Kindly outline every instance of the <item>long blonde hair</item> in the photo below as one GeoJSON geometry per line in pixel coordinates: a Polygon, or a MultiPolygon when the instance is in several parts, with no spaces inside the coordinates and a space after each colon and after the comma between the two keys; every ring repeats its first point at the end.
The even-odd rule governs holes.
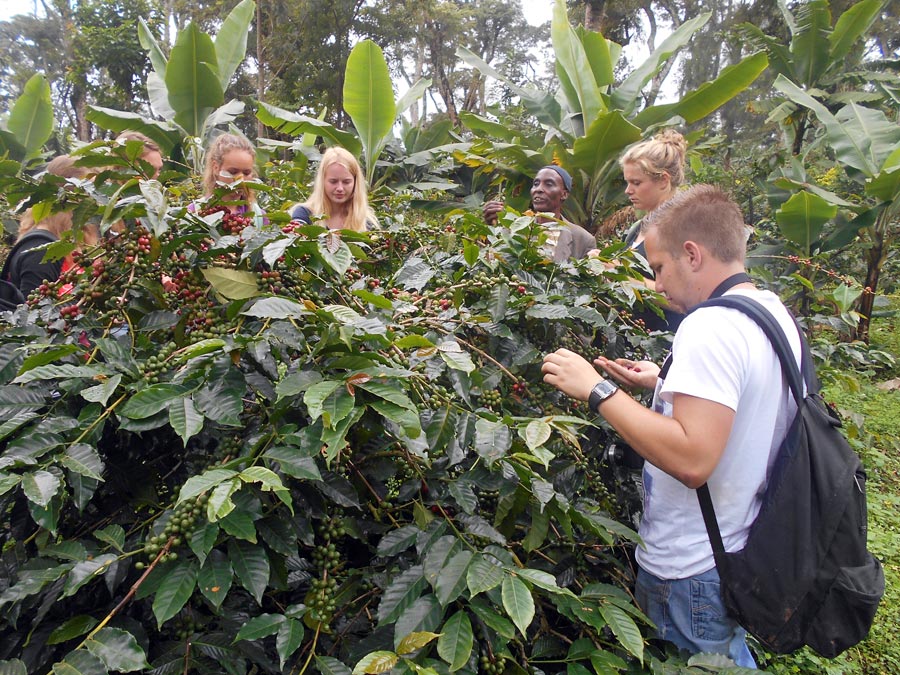
{"type": "Polygon", "coordinates": [[[323,154],[317,170],[311,196],[303,205],[314,215],[323,215],[326,219],[330,219],[332,215],[332,206],[325,192],[325,174],[328,168],[335,164],[339,164],[348,170],[354,178],[354,188],[345,222],[345,229],[361,232],[368,230],[368,223],[377,224],[377,219],[368,201],[366,180],[359,163],[353,154],[343,148],[335,146],[327,149],[323,154]]]}
{"type": "MultiPolygon", "coordinates": [[[[217,175],[226,154],[235,150],[247,152],[255,161],[256,155],[255,148],[245,137],[228,133],[223,133],[217,137],[206,150],[205,165],[202,179],[205,197],[212,196],[217,183],[217,175]]],[[[256,201],[255,194],[252,190],[246,190],[248,201],[252,203],[256,201]]]]}
{"type": "Polygon", "coordinates": [[[638,143],[629,148],[618,161],[623,168],[627,164],[634,164],[655,181],[660,180],[664,174],[668,175],[672,191],[684,182],[685,175],[684,171],[686,150],[686,142],[681,133],[671,129],[666,129],[653,137],[638,143]]]}

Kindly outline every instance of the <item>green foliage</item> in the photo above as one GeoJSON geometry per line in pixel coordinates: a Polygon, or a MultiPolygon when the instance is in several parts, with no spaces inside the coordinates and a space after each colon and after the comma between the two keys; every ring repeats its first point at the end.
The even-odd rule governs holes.
{"type": "Polygon", "coordinates": [[[196,139],[205,146],[216,126],[231,123],[244,109],[243,102],[235,100],[225,101],[225,91],[238,66],[244,61],[248,35],[255,5],[254,0],[242,0],[225,18],[215,39],[191,22],[178,33],[168,58],[144,20],[139,21],[138,32],[141,45],[146,51],[153,68],[146,81],[151,110],[159,120],[135,113],[130,113],[92,106],[87,118],[98,125],[119,133],[127,129],[140,131],[156,141],[165,153],[190,159],[196,173],[202,168],[202,159],[196,139]]]}
{"type": "Polygon", "coordinates": [[[595,32],[572,28],[568,22],[563,1],[557,1],[551,30],[561,93],[557,96],[545,90],[515,85],[472,52],[460,47],[457,55],[486,76],[501,80],[519,96],[525,109],[545,127],[537,133],[512,133],[480,116],[469,115],[463,119],[478,139],[454,153],[458,160],[482,172],[498,172],[491,185],[502,185],[507,178],[511,179],[504,191],[512,204],[523,209],[527,203],[525,185],[542,165],[560,163],[573,177],[573,191],[565,206],[567,218],[592,230],[597,218],[606,215],[618,196],[621,173],[616,162],[623,149],[657,126],[684,121],[691,123],[701,120],[748,87],[766,66],[766,56],[758,52],[724,69],[715,80],[703,84],[674,104],[642,106],[642,89],[709,18],[708,14],[698,16],[680,26],[640,65],[617,84],[612,74],[622,48],[595,32]]]}
{"type": "MultiPolygon", "coordinates": [[[[530,668],[537,660],[558,673],[577,663],[645,664],[658,653],[644,641],[649,624],[620,586],[630,573],[625,549],[637,535],[617,520],[616,478],[579,438],[591,425],[582,408],[540,382],[541,355],[562,343],[584,353],[641,354],[657,345],[620,313],[638,300],[623,268],[606,273],[602,260],[556,266],[541,248],[546,234],[532,218],[509,215],[497,229],[459,211],[442,222],[421,219],[399,198],[381,218],[386,229],[366,235],[284,223],[283,216],[261,226],[213,205],[194,213],[173,196],[160,208],[149,182],[130,178],[126,167],[108,176],[119,185],[109,204],[94,203],[94,212],[135,223],[128,231],[76,257],[77,267],[34,292],[27,305],[6,317],[0,340],[0,438],[0,502],[9,524],[1,533],[7,585],[0,589],[1,632],[28,671],[104,672],[193,667],[199,672],[280,672],[314,658],[321,671],[379,673],[390,667],[496,673],[530,668]],[[28,636],[48,645],[38,652],[26,648],[28,636]],[[576,651],[558,636],[580,640],[576,651]]],[[[86,209],[103,190],[101,184],[70,191],[70,203],[86,209]]],[[[41,197],[43,184],[16,178],[17,189],[41,197]]]]}
{"type": "Polygon", "coordinates": [[[28,81],[22,94],[13,105],[9,116],[0,130],[0,152],[11,158],[27,164],[39,156],[45,144],[52,134],[54,123],[50,86],[45,77],[36,73],[28,81]]]}

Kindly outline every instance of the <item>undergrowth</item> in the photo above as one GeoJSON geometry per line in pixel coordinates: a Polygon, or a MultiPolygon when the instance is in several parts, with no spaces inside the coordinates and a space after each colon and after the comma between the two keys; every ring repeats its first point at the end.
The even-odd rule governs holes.
{"type": "MultiPolygon", "coordinates": [[[[790,656],[775,658],[765,665],[770,673],[812,673],[877,675],[900,672],[900,642],[896,637],[896,628],[900,623],[900,501],[900,390],[883,386],[899,375],[895,370],[871,377],[860,376],[832,382],[826,389],[827,398],[835,404],[844,416],[845,430],[862,458],[868,473],[869,549],[884,563],[886,590],[869,637],[859,645],[834,660],[823,659],[806,650],[790,656]]],[[[872,323],[871,346],[893,355],[900,354],[900,315],[875,318],[872,323]]],[[[891,298],[892,309],[900,309],[900,296],[891,298]]]]}

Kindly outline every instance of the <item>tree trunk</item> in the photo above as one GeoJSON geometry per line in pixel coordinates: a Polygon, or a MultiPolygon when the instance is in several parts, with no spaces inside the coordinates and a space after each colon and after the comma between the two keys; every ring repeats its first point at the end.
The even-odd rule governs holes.
{"type": "Polygon", "coordinates": [[[859,302],[860,319],[856,329],[856,338],[868,344],[871,319],[876,292],[880,278],[881,269],[887,257],[889,239],[886,235],[891,222],[891,213],[884,209],[878,217],[872,231],[872,241],[866,255],[867,267],[864,290],[859,302]]]}
{"type": "Polygon", "coordinates": [[[595,32],[603,33],[605,16],[606,0],[586,0],[584,11],[584,26],[589,30],[595,32]]]}
{"type": "MultiPolygon", "coordinates": [[[[263,0],[257,0],[256,7],[256,31],[257,35],[256,44],[257,68],[257,101],[263,101],[265,92],[265,64],[262,25],[262,10],[261,8],[263,0]]],[[[265,127],[261,121],[257,120],[257,139],[265,137],[265,127]]]]}
{"type": "Polygon", "coordinates": [[[74,111],[75,117],[75,135],[78,140],[84,142],[91,141],[90,124],[86,117],[87,100],[84,87],[79,83],[73,86],[70,98],[70,102],[74,111]]]}

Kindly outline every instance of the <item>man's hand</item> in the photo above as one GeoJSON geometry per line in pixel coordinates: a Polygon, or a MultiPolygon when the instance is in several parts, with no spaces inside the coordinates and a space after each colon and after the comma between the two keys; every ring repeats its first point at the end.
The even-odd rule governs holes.
{"type": "Polygon", "coordinates": [[[496,223],[500,212],[505,209],[505,203],[498,201],[488,201],[483,206],[483,217],[486,223],[492,225],[496,223]]]}
{"type": "Polygon", "coordinates": [[[603,379],[591,364],[581,356],[566,349],[560,349],[545,356],[542,368],[545,382],[557,388],[565,394],[578,400],[587,401],[593,387],[603,379]]]}
{"type": "Polygon", "coordinates": [[[635,361],[623,359],[610,360],[604,357],[599,357],[593,362],[598,366],[603,369],[619,382],[628,386],[646,389],[655,389],[660,369],[656,364],[648,361],[635,361]]]}

